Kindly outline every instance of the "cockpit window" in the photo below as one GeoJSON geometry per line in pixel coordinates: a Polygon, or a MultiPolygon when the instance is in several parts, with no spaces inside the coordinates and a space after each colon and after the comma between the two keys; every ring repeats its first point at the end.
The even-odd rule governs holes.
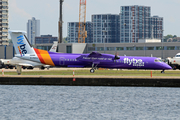
{"type": "Polygon", "coordinates": [[[180,55],[176,55],[175,57],[180,57],[180,55]]]}
{"type": "Polygon", "coordinates": [[[155,59],[155,62],[163,62],[159,59],[155,59]]]}

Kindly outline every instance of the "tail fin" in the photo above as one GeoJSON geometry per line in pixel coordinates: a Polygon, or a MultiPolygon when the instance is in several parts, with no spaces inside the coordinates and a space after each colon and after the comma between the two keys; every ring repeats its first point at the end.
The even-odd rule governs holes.
{"type": "Polygon", "coordinates": [[[25,56],[25,54],[35,54],[35,52],[33,48],[27,39],[25,35],[27,33],[23,31],[9,31],[13,44],[16,52],[16,54],[20,54],[21,56],[25,56]]]}
{"type": "Polygon", "coordinates": [[[58,43],[57,41],[54,41],[54,43],[49,51],[52,52],[56,52],[58,43]]]}

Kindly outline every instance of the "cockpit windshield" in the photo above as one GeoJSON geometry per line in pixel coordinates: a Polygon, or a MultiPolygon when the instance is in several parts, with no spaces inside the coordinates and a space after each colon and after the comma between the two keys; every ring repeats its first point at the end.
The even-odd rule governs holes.
{"type": "Polygon", "coordinates": [[[155,59],[155,62],[162,62],[162,60],[160,59],[155,59]]]}
{"type": "Polygon", "coordinates": [[[180,55],[176,55],[175,57],[180,57],[180,55]]]}

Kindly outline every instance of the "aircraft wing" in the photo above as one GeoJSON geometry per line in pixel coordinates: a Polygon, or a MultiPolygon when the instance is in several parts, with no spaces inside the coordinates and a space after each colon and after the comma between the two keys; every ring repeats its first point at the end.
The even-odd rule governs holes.
{"type": "Polygon", "coordinates": [[[100,57],[103,55],[99,53],[95,51],[96,52],[93,52],[88,55],[82,55],[77,58],[77,60],[83,61],[87,61],[92,59],[93,57],[97,57],[95,58],[100,57]]]}
{"type": "Polygon", "coordinates": [[[16,64],[16,65],[29,67],[29,66],[33,67],[33,65],[25,63],[20,63],[16,64]]]}
{"type": "Polygon", "coordinates": [[[89,57],[98,57],[102,56],[102,54],[98,52],[94,51],[87,56],[89,57]]]}
{"type": "Polygon", "coordinates": [[[98,64],[97,63],[99,64],[101,62],[113,60],[113,57],[109,57],[109,56],[103,54],[103,56],[101,53],[94,51],[96,52],[93,52],[87,55],[82,55],[77,58],[77,60],[85,62],[90,62],[98,64]]]}

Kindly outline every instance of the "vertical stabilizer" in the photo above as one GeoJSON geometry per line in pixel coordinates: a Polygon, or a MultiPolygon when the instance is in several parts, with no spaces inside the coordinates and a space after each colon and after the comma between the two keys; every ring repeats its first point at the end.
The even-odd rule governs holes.
{"type": "Polygon", "coordinates": [[[9,31],[13,44],[16,52],[16,54],[20,54],[21,56],[25,56],[27,54],[35,54],[35,52],[33,48],[30,44],[25,35],[27,33],[23,31],[9,31]]]}
{"type": "Polygon", "coordinates": [[[52,52],[56,52],[57,50],[57,48],[58,42],[56,41],[55,40],[50,50],[48,51],[52,52]]]}

